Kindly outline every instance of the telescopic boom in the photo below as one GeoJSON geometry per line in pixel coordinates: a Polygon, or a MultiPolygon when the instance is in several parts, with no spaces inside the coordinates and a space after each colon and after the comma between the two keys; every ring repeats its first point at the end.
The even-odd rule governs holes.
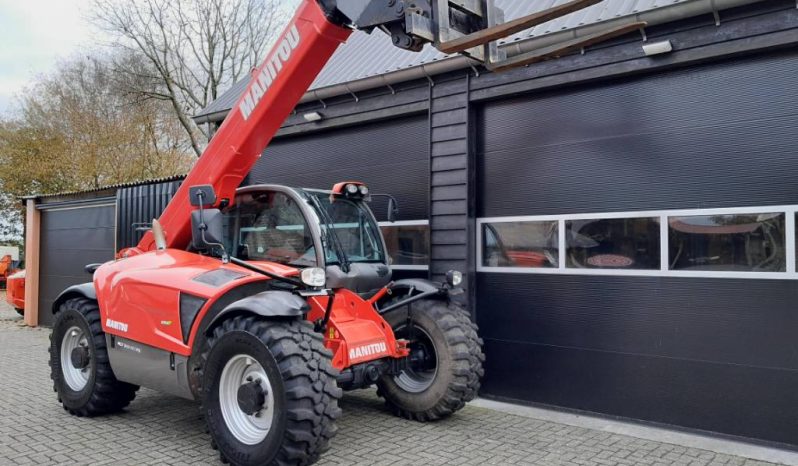
{"type": "MultiPolygon", "coordinates": [[[[390,35],[395,46],[418,52],[428,43],[447,53],[462,53],[492,69],[506,69],[557,56],[582,44],[577,40],[572,40],[562,48],[553,47],[546,51],[520,55],[507,60],[498,47],[497,40],[597,3],[603,0],[575,0],[504,24],[502,11],[495,7],[493,0],[303,0],[296,13],[263,63],[253,71],[250,83],[159,219],[166,236],[166,248],[185,249],[191,242],[191,210],[188,190],[191,186],[212,185],[217,195],[218,203],[232,202],[235,192],[282,125],[340,45],[356,30],[372,31],[379,29],[390,35]]],[[[604,34],[592,35],[586,45],[629,32],[645,23],[633,23],[624,28],[609,30],[604,34]]],[[[156,249],[153,232],[147,232],[137,247],[126,251],[127,256],[156,249]]]]}

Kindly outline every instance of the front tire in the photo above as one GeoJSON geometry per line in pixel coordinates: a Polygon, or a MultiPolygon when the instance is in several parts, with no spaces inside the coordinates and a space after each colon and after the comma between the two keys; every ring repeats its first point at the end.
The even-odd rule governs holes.
{"type": "Polygon", "coordinates": [[[337,430],[335,422],[341,413],[338,402],[343,393],[336,383],[336,372],[331,363],[332,355],[324,346],[322,338],[307,321],[281,319],[265,320],[249,316],[240,316],[227,320],[215,329],[208,341],[208,350],[203,356],[203,412],[214,446],[219,449],[222,460],[238,465],[306,465],[314,463],[328,447],[337,430]]]}
{"type": "Polygon", "coordinates": [[[20,316],[24,317],[24,309],[20,308],[15,308],[15,310],[20,316]]]}
{"type": "Polygon", "coordinates": [[[64,409],[77,416],[93,416],[117,412],[128,406],[135,396],[138,386],[118,381],[114,375],[108,356],[105,335],[102,329],[99,309],[96,302],[85,298],[76,298],[67,301],[60,306],[50,337],[49,362],[54,388],[64,409]]]}
{"type": "Polygon", "coordinates": [[[410,318],[408,318],[408,307],[399,308],[383,316],[393,329],[397,338],[409,339],[411,352],[409,367],[397,376],[384,375],[378,383],[378,394],[384,398],[389,409],[398,416],[424,422],[446,418],[462,408],[477,395],[484,372],[483,368],[484,356],[482,349],[482,342],[477,333],[477,328],[465,311],[454,303],[441,300],[421,300],[412,304],[410,318]]]}

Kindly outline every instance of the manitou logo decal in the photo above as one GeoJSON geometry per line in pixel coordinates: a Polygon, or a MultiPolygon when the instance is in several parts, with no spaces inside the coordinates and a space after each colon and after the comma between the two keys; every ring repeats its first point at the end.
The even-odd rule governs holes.
{"type": "Polygon", "coordinates": [[[387,345],[383,342],[379,342],[381,343],[377,343],[356,347],[349,350],[349,360],[355,360],[360,359],[376,355],[387,352],[387,345]]]}
{"type": "Polygon", "coordinates": [[[299,45],[301,38],[297,25],[294,24],[282,41],[277,49],[276,53],[268,61],[260,72],[252,81],[239,107],[240,112],[246,121],[259,103],[282,69],[284,65],[290,58],[293,52],[299,45]]]}
{"type": "Polygon", "coordinates": [[[122,332],[128,332],[128,324],[126,323],[118,322],[111,319],[107,319],[106,324],[107,327],[122,332]]]}

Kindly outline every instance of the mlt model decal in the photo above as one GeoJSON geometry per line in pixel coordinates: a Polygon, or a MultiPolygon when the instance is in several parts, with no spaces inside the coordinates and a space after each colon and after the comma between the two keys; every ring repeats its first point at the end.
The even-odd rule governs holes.
{"type": "Polygon", "coordinates": [[[247,91],[239,107],[244,120],[248,119],[282,69],[284,64],[289,60],[293,52],[299,45],[301,38],[297,25],[294,24],[285,36],[276,52],[260,71],[258,75],[253,78],[247,91]]]}

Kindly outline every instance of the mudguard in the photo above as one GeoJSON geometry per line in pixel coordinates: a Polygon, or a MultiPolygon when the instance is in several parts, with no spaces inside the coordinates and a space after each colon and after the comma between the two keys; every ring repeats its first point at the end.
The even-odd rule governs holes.
{"type": "Polygon", "coordinates": [[[414,289],[420,292],[431,292],[442,289],[442,285],[425,279],[419,279],[413,278],[409,279],[396,280],[390,290],[414,289]]]}
{"type": "Polygon", "coordinates": [[[463,289],[458,287],[452,288],[439,283],[423,279],[405,279],[394,282],[391,288],[391,294],[384,297],[379,301],[379,309],[387,309],[386,305],[392,307],[405,302],[412,302],[421,299],[444,300],[452,299],[457,300],[459,295],[463,295],[463,289]],[[391,303],[396,296],[400,296],[404,293],[405,294],[401,301],[391,303]]]}
{"type": "Polygon", "coordinates": [[[93,282],[81,284],[72,286],[63,291],[56,299],[53,304],[52,311],[54,315],[63,303],[70,299],[78,297],[82,297],[96,301],[97,297],[96,290],[93,282]]]}
{"type": "Polygon", "coordinates": [[[210,329],[214,328],[215,324],[228,317],[238,314],[246,313],[253,314],[263,317],[300,317],[309,312],[310,308],[304,299],[287,291],[265,291],[239,300],[229,305],[216,315],[207,326],[206,329],[210,329]]]}

